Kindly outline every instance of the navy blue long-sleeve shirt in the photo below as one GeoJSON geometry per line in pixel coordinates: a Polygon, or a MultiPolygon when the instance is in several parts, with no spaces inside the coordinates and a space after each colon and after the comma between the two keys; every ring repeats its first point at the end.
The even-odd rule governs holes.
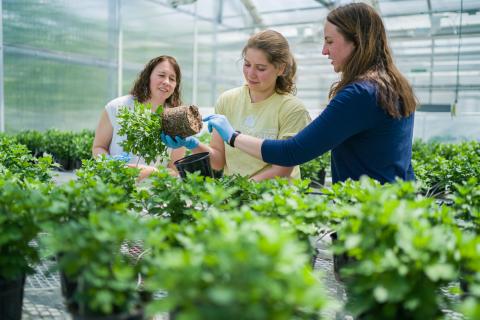
{"type": "Polygon", "coordinates": [[[377,103],[376,94],[376,87],[372,82],[362,81],[350,84],[341,89],[330,102],[327,107],[314,121],[295,136],[287,140],[265,140],[261,146],[262,157],[265,162],[283,166],[292,166],[304,163],[317,157],[329,150],[333,150],[331,164],[333,182],[344,181],[350,178],[358,181],[361,175],[366,175],[382,183],[392,182],[398,177],[404,180],[415,180],[413,169],[411,165],[414,114],[404,118],[396,119],[387,114],[377,103]]]}

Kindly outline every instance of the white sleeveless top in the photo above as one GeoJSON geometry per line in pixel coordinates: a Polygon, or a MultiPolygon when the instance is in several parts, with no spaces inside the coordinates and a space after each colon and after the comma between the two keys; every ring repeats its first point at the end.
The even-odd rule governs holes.
{"type": "MultiPolygon", "coordinates": [[[[120,143],[126,139],[126,136],[121,136],[117,133],[120,129],[120,126],[118,122],[118,114],[120,109],[126,107],[132,112],[134,108],[134,99],[132,95],[125,95],[127,96],[122,96],[110,101],[105,107],[108,116],[113,128],[113,132],[111,141],[109,147],[109,154],[113,156],[122,154],[124,151],[120,143]]],[[[138,156],[131,154],[130,153],[131,159],[128,163],[137,164],[137,163],[144,165],[146,164],[144,158],[140,157],[140,161],[138,156]]],[[[168,161],[161,162],[160,156],[156,161],[148,164],[152,166],[159,166],[157,165],[167,166],[168,161]]],[[[170,147],[167,151],[169,155],[171,152],[170,147]]],[[[159,136],[159,144],[160,142],[160,138],[159,136]]]]}

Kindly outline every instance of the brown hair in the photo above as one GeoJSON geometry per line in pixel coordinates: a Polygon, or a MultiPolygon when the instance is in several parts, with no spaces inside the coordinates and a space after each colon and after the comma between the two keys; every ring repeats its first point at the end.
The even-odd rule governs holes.
{"type": "Polygon", "coordinates": [[[247,49],[252,48],[262,50],[265,54],[269,62],[273,64],[277,68],[281,67],[284,63],[285,69],[283,74],[277,77],[275,87],[275,91],[280,94],[284,94],[288,93],[295,94],[296,90],[294,79],[296,74],[296,62],[290,50],[289,44],[285,37],[278,32],[271,30],[265,30],[257,33],[250,37],[242,52],[242,57],[245,58],[247,49]]]}
{"type": "Polygon", "coordinates": [[[343,87],[357,80],[369,80],[377,86],[377,102],[389,115],[395,118],[406,117],[415,111],[417,100],[409,83],[394,64],[391,51],[388,45],[385,28],[380,17],[372,7],[363,3],[353,3],[341,6],[331,11],[327,17],[327,21],[333,24],[346,40],[354,43],[354,48],[347,62],[343,67],[340,81],[333,84],[329,93],[329,98],[333,98],[343,87]]]}
{"type": "Polygon", "coordinates": [[[130,94],[134,96],[136,100],[142,103],[148,100],[151,94],[150,89],[150,76],[156,66],[164,61],[168,61],[174,69],[176,76],[176,86],[172,95],[164,102],[172,107],[176,107],[182,104],[181,97],[180,87],[181,83],[181,73],[180,68],[175,58],[166,55],[162,55],[152,59],[148,62],[144,68],[139,74],[130,92],[130,94]]]}

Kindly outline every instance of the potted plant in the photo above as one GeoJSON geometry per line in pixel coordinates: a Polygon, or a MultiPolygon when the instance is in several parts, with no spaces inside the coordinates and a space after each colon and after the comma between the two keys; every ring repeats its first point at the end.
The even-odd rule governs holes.
{"type": "Polygon", "coordinates": [[[453,223],[452,214],[448,207],[434,208],[432,199],[402,200],[396,199],[391,190],[379,188],[376,192],[371,193],[371,200],[352,206],[343,208],[343,219],[338,227],[337,254],[345,253],[354,260],[341,270],[347,289],[348,300],[347,307],[354,315],[363,319],[390,319],[394,318],[411,319],[433,319],[441,316],[443,299],[439,289],[457,278],[460,260],[458,231],[453,223]]]}
{"type": "Polygon", "coordinates": [[[71,220],[57,227],[45,241],[48,248],[58,256],[58,268],[63,275],[64,283],[69,285],[69,290],[73,292],[73,296],[67,302],[70,312],[74,319],[143,319],[143,296],[138,288],[138,276],[144,266],[143,261],[132,261],[131,257],[121,249],[130,240],[141,240],[146,231],[137,218],[125,212],[104,209],[92,212],[87,216],[76,220],[71,220]]]}
{"type": "Polygon", "coordinates": [[[302,179],[309,179],[313,182],[314,186],[320,186],[325,184],[326,172],[330,165],[331,153],[327,152],[322,155],[308,162],[301,165],[300,166],[301,175],[302,179]]]}
{"type": "Polygon", "coordinates": [[[21,319],[23,296],[23,290],[26,274],[33,272],[32,266],[39,260],[39,254],[37,248],[28,244],[37,236],[41,228],[41,223],[47,219],[46,213],[47,201],[39,187],[34,185],[33,182],[26,183],[19,177],[7,172],[0,179],[0,228],[1,232],[0,237],[0,319],[21,319]]]}
{"type": "Polygon", "coordinates": [[[19,133],[15,135],[16,140],[21,144],[25,145],[30,151],[34,157],[38,157],[42,156],[45,151],[44,135],[40,132],[35,130],[26,130],[19,133]]]}
{"type": "Polygon", "coordinates": [[[162,132],[169,135],[186,137],[200,132],[202,125],[201,117],[197,107],[193,106],[181,106],[174,108],[164,108],[160,105],[155,112],[151,112],[152,104],[144,104],[136,102],[133,111],[126,107],[121,109],[118,116],[120,126],[119,135],[125,135],[126,139],[121,143],[124,151],[144,158],[147,163],[154,162],[159,156],[165,159],[167,156],[166,152],[167,148],[161,141],[160,137],[162,132]]]}
{"type": "MultiPolygon", "coordinates": [[[[168,294],[164,299],[150,302],[148,309],[150,314],[169,311],[171,319],[317,319],[327,303],[321,283],[309,266],[305,248],[290,231],[269,220],[256,218],[248,213],[210,211],[192,227],[184,229],[184,246],[162,252],[154,258],[151,269],[146,278],[145,283],[151,290],[161,288],[167,290],[168,294]]],[[[157,240],[153,239],[149,242],[153,248],[157,240]]]]}
{"type": "Polygon", "coordinates": [[[95,183],[94,180],[99,180],[106,184],[111,184],[124,190],[127,197],[132,197],[137,189],[136,185],[139,169],[127,166],[126,167],[124,162],[119,160],[107,159],[104,157],[96,157],[98,158],[87,160],[83,160],[83,164],[81,168],[76,171],[77,181],[84,184],[95,183]]]}
{"type": "Polygon", "coordinates": [[[53,166],[51,156],[46,156],[38,158],[33,157],[27,148],[27,147],[21,144],[17,143],[15,139],[8,137],[0,137],[0,165],[2,165],[12,173],[22,178],[22,180],[31,179],[38,180],[44,182],[49,182],[51,179],[50,170],[53,166]]]}

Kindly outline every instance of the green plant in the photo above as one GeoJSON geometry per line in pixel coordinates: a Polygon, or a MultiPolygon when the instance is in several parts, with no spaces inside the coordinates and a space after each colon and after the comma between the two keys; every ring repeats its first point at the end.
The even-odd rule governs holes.
{"type": "Polygon", "coordinates": [[[205,211],[213,205],[219,208],[226,208],[234,206],[237,202],[231,199],[232,194],[239,190],[236,188],[224,189],[218,181],[208,177],[203,177],[197,174],[190,174],[183,180],[171,176],[167,170],[159,167],[159,171],[153,174],[150,179],[151,184],[148,191],[140,194],[139,200],[150,214],[167,218],[176,223],[193,220],[192,212],[197,211],[205,211]]]}
{"type": "Polygon", "coordinates": [[[338,209],[337,216],[343,217],[338,227],[338,241],[333,250],[338,254],[345,253],[354,260],[342,270],[348,290],[349,299],[347,307],[355,316],[359,316],[363,319],[432,319],[442,316],[441,307],[443,298],[439,293],[439,288],[458,278],[458,270],[460,262],[459,239],[461,232],[455,227],[452,211],[448,207],[434,208],[432,199],[397,200],[395,187],[391,190],[387,187],[369,193],[369,199],[354,206],[345,206],[338,209]]]}
{"type": "Polygon", "coordinates": [[[27,148],[23,144],[18,144],[14,138],[4,137],[0,137],[0,165],[9,170],[11,173],[19,175],[23,179],[35,179],[44,182],[51,181],[50,170],[53,166],[51,156],[46,156],[38,158],[33,157],[27,148]]]}
{"type": "MultiPolygon", "coordinates": [[[[92,159],[92,148],[94,137],[94,132],[90,130],[83,130],[73,134],[72,140],[73,150],[73,161],[81,163],[82,160],[92,159]]],[[[76,164],[75,167],[79,167],[81,166],[76,164]]]]}
{"type": "Polygon", "coordinates": [[[269,221],[243,215],[231,218],[239,213],[210,211],[192,227],[185,229],[184,237],[188,243],[183,247],[165,251],[156,257],[145,284],[152,289],[163,288],[169,292],[166,298],[150,303],[148,310],[152,313],[163,311],[170,311],[172,316],[182,319],[314,319],[319,317],[319,313],[326,304],[325,294],[319,280],[309,267],[305,247],[295,239],[291,232],[269,221]]]}
{"type": "Polygon", "coordinates": [[[133,196],[133,194],[136,190],[136,181],[140,170],[137,168],[126,166],[124,162],[119,160],[107,159],[103,156],[88,160],[83,160],[81,168],[75,172],[78,179],[78,181],[88,183],[89,180],[94,179],[99,179],[107,184],[111,184],[118,187],[123,188],[128,196],[133,196]]]}
{"type": "Polygon", "coordinates": [[[245,205],[260,216],[278,220],[281,225],[296,232],[298,239],[309,245],[309,253],[314,253],[314,241],[318,235],[321,228],[327,223],[330,216],[326,213],[328,205],[325,197],[308,196],[289,186],[285,186],[282,188],[273,188],[266,192],[262,193],[260,198],[245,205]]]}
{"type": "Polygon", "coordinates": [[[142,304],[141,294],[137,287],[138,274],[144,267],[144,261],[140,260],[136,263],[132,263],[131,258],[121,253],[121,248],[125,241],[141,240],[147,232],[138,219],[120,210],[105,209],[92,212],[87,216],[60,225],[51,232],[51,236],[45,239],[45,244],[58,256],[58,267],[76,286],[73,299],[79,304],[78,315],[90,315],[131,314],[137,312],[142,304]]]}
{"type": "Polygon", "coordinates": [[[322,155],[310,161],[300,165],[301,177],[303,179],[310,179],[311,181],[315,181],[322,184],[325,182],[321,181],[322,176],[324,181],[325,177],[326,172],[330,165],[331,157],[331,152],[327,152],[322,155]]]}
{"type": "Polygon", "coordinates": [[[72,144],[72,132],[65,131],[61,131],[57,129],[50,129],[45,132],[44,138],[45,146],[45,150],[49,152],[53,156],[54,160],[62,166],[65,170],[69,170],[74,148],[72,144]]]}
{"type": "Polygon", "coordinates": [[[480,235],[468,232],[462,232],[462,240],[460,248],[462,261],[461,270],[461,288],[465,290],[463,293],[465,299],[458,309],[467,319],[477,319],[480,315],[480,256],[479,252],[480,244],[480,235]]]}
{"type": "Polygon", "coordinates": [[[37,236],[41,228],[41,226],[48,218],[47,212],[48,202],[38,185],[23,181],[21,177],[6,172],[0,179],[0,229],[2,230],[0,234],[0,278],[13,279],[25,273],[33,272],[32,266],[39,260],[39,254],[37,248],[28,244],[37,236]]]}
{"type": "Polygon", "coordinates": [[[45,151],[45,147],[44,136],[41,132],[34,130],[26,130],[19,133],[15,135],[16,140],[21,144],[25,145],[31,152],[33,156],[37,157],[42,155],[45,151]]]}
{"type": "Polygon", "coordinates": [[[457,213],[457,217],[461,226],[466,229],[473,230],[476,234],[480,234],[480,187],[479,180],[475,177],[460,184],[454,184],[454,193],[450,197],[454,202],[453,206],[457,213]]]}
{"type": "Polygon", "coordinates": [[[78,181],[70,181],[52,189],[49,195],[52,204],[49,208],[51,216],[52,229],[56,228],[57,224],[72,220],[77,220],[83,218],[88,217],[91,212],[95,212],[103,210],[109,210],[113,212],[124,212],[129,204],[127,201],[129,198],[123,189],[120,187],[105,183],[96,177],[91,179],[78,181]]]}
{"type": "Polygon", "coordinates": [[[412,163],[417,178],[421,183],[422,192],[427,195],[443,196],[452,192],[452,188],[455,183],[460,184],[470,178],[480,176],[480,142],[473,141],[456,144],[428,143],[428,144],[417,141],[413,145],[412,163]]]}
{"type": "Polygon", "coordinates": [[[125,135],[126,139],[122,143],[122,147],[126,152],[143,157],[147,163],[154,162],[159,156],[164,159],[168,158],[167,151],[167,147],[161,142],[160,137],[162,130],[162,120],[163,106],[158,106],[156,112],[151,112],[152,105],[135,102],[133,111],[129,110],[127,107],[120,109],[118,116],[120,126],[119,135],[125,135]]]}

